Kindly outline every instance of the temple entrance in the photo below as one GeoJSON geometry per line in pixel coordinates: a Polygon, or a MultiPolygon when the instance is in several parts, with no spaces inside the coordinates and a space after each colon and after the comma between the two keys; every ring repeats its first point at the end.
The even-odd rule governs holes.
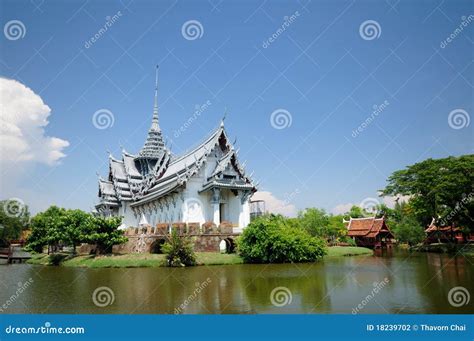
{"type": "Polygon", "coordinates": [[[222,240],[221,241],[219,244],[219,248],[221,253],[234,253],[235,251],[235,244],[232,238],[227,238],[222,240]]]}
{"type": "Polygon", "coordinates": [[[161,254],[163,253],[162,248],[163,244],[164,246],[165,240],[163,239],[158,239],[152,243],[150,247],[150,253],[155,254],[161,254]]]}

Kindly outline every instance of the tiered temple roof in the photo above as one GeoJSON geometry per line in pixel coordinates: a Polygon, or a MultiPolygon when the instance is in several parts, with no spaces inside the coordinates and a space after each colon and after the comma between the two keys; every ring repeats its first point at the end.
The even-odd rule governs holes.
{"type": "Polygon", "coordinates": [[[220,187],[234,190],[238,189],[247,190],[252,192],[256,190],[256,186],[252,181],[250,177],[245,174],[244,166],[239,164],[237,158],[237,152],[228,138],[223,121],[220,125],[212,134],[196,147],[182,155],[177,157],[171,154],[169,150],[164,145],[158,121],[157,86],[155,86],[155,99],[152,122],[146,142],[137,156],[122,150],[122,160],[117,160],[110,154],[109,159],[109,174],[107,180],[99,178],[99,193],[100,203],[95,207],[112,206],[119,206],[121,201],[130,201],[132,207],[140,205],[159,198],[184,186],[191,177],[199,172],[210,156],[222,155],[218,161],[215,169],[203,185],[201,192],[209,190],[215,187],[220,187]]]}

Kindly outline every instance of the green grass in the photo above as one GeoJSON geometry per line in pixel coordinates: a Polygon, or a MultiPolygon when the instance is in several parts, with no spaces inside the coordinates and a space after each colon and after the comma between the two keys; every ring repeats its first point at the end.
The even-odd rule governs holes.
{"type": "Polygon", "coordinates": [[[196,255],[197,265],[221,265],[242,264],[244,260],[237,254],[225,254],[217,253],[201,252],[197,252],[196,255]]]}
{"type": "MultiPolygon", "coordinates": [[[[98,256],[90,255],[80,255],[62,262],[61,266],[72,267],[103,268],[121,268],[144,267],[161,267],[166,266],[165,254],[138,254],[111,255],[98,256]]],[[[237,254],[224,254],[212,252],[196,252],[197,265],[222,265],[243,264],[243,259],[237,254]]],[[[351,256],[360,255],[372,255],[372,250],[360,247],[341,247],[335,246],[328,248],[328,253],[327,257],[351,256]]],[[[26,262],[30,264],[45,265],[49,265],[49,257],[45,254],[33,254],[31,259],[26,262]]]]}
{"type": "Polygon", "coordinates": [[[66,261],[62,263],[63,266],[72,267],[104,268],[119,268],[142,267],[152,267],[165,266],[165,255],[159,254],[126,254],[124,255],[115,255],[93,256],[89,255],[85,256],[78,256],[66,261]]]}
{"type": "Polygon", "coordinates": [[[333,247],[328,247],[328,253],[326,257],[333,257],[348,256],[367,255],[371,255],[373,254],[373,250],[366,248],[362,247],[348,246],[331,246],[333,247]]]}
{"type": "MultiPolygon", "coordinates": [[[[80,255],[62,262],[61,266],[72,267],[103,268],[119,268],[142,267],[157,267],[166,266],[165,255],[161,254],[124,254],[122,255],[106,255],[102,256],[84,255],[80,255]]],[[[218,265],[243,264],[243,259],[236,254],[226,254],[206,252],[196,252],[197,265],[218,265]]],[[[48,255],[42,254],[36,254],[27,262],[30,264],[49,265],[48,255]]]]}
{"type": "Polygon", "coordinates": [[[49,258],[47,254],[33,253],[32,255],[31,253],[31,258],[26,261],[26,263],[31,264],[44,265],[48,265],[49,263],[49,258]]]}

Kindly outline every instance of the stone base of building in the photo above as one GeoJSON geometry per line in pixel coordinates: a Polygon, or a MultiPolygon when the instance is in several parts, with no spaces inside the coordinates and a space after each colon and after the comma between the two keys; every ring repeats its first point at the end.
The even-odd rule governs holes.
{"type": "MultiPolygon", "coordinates": [[[[199,223],[191,223],[187,224],[183,223],[163,224],[157,224],[157,227],[148,226],[136,228],[128,228],[124,234],[128,239],[126,243],[113,246],[113,253],[120,253],[124,254],[131,253],[161,253],[161,247],[169,238],[171,230],[175,230],[182,236],[190,237],[194,244],[194,251],[199,252],[221,252],[220,244],[223,240],[226,245],[226,252],[235,252],[235,238],[240,235],[233,232],[233,228],[231,224],[223,222],[219,227],[212,223],[203,223],[201,227],[199,223]]],[[[79,253],[93,253],[95,249],[95,245],[83,244],[80,248],[79,253]]]]}

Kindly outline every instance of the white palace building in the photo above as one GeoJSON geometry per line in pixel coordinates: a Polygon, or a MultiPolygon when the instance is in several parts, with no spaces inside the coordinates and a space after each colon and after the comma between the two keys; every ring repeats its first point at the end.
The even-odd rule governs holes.
{"type": "Polygon", "coordinates": [[[247,226],[250,220],[249,201],[251,196],[256,190],[256,186],[238,159],[238,153],[229,139],[224,127],[224,119],[214,132],[195,148],[179,156],[171,153],[164,144],[158,116],[158,82],[156,77],[154,105],[152,121],[144,147],[135,155],[122,150],[121,160],[109,155],[109,171],[106,179],[99,177],[99,202],[95,207],[100,214],[111,216],[123,216],[122,228],[175,223],[198,223],[213,222],[217,227],[223,222],[230,223],[236,231],[247,226]]]}

